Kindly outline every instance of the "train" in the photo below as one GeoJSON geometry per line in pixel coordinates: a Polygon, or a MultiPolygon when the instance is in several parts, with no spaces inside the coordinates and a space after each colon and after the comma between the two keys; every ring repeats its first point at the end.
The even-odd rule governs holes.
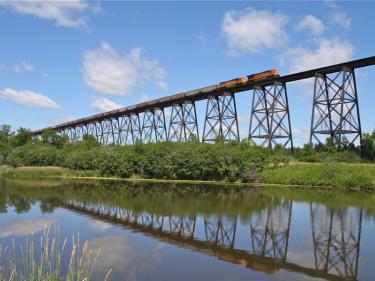
{"type": "Polygon", "coordinates": [[[272,78],[279,77],[279,71],[275,69],[271,69],[273,70],[268,70],[263,72],[249,75],[245,77],[242,77],[222,82],[218,84],[218,88],[223,88],[232,87],[238,85],[240,85],[247,82],[252,82],[259,81],[272,78]]]}
{"type": "MultiPolygon", "coordinates": [[[[214,85],[201,88],[189,91],[184,92],[158,99],[142,103],[135,106],[135,108],[143,108],[146,106],[150,106],[165,102],[182,99],[192,97],[199,94],[209,93],[216,90],[243,84],[249,82],[261,81],[264,80],[279,77],[279,71],[275,69],[271,69],[273,70],[269,70],[262,72],[258,73],[249,75],[245,77],[242,77],[219,83],[214,85]]],[[[132,109],[131,107],[124,110],[132,109]]]]}
{"type": "MultiPolygon", "coordinates": [[[[245,77],[242,77],[219,83],[214,85],[201,88],[189,91],[179,93],[174,95],[161,98],[145,102],[131,106],[115,110],[108,112],[95,115],[94,117],[98,119],[102,118],[110,113],[115,115],[121,112],[135,111],[139,110],[143,110],[143,108],[148,107],[156,106],[160,103],[164,103],[177,100],[183,100],[184,98],[188,99],[198,94],[203,94],[212,92],[219,89],[223,90],[225,88],[243,84],[249,82],[260,81],[277,77],[279,77],[279,71],[274,69],[258,73],[249,75],[245,77]]],[[[88,121],[92,119],[92,117],[82,119],[82,121],[88,121]]],[[[65,123],[69,124],[70,122],[65,123]]]]}
{"type": "MultiPolygon", "coordinates": [[[[77,120],[64,123],[60,125],[48,128],[52,130],[56,130],[63,125],[63,126],[68,127],[81,122],[84,123],[88,123],[103,119],[108,116],[111,118],[111,116],[116,116],[122,113],[131,112],[136,112],[142,110],[146,107],[158,106],[158,104],[169,103],[175,101],[188,100],[192,99],[195,95],[200,94],[208,94],[215,91],[220,89],[222,91],[228,87],[230,88],[234,86],[241,85],[248,82],[262,81],[263,80],[280,77],[278,70],[273,69],[262,72],[242,77],[219,83],[214,85],[201,88],[189,91],[179,93],[174,95],[161,98],[145,102],[131,106],[118,109],[94,115],[89,117],[83,118],[77,120]]],[[[41,130],[40,131],[36,131],[33,133],[38,133],[42,132],[41,130]]]]}

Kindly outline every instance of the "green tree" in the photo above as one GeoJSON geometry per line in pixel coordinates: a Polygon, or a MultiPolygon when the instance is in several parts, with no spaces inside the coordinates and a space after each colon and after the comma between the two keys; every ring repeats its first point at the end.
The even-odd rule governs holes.
{"type": "Polygon", "coordinates": [[[16,133],[12,136],[11,141],[12,146],[16,147],[24,145],[27,143],[31,142],[33,139],[33,134],[30,129],[22,128],[22,127],[18,129],[16,133]]]}
{"type": "Polygon", "coordinates": [[[68,139],[66,136],[62,136],[57,134],[56,131],[51,130],[47,130],[43,132],[41,138],[43,143],[48,144],[50,144],[56,147],[61,148],[66,144],[68,143],[68,139]]]}
{"type": "Polygon", "coordinates": [[[362,143],[363,153],[363,157],[368,160],[373,161],[375,160],[375,129],[371,134],[369,133],[364,133],[362,137],[362,143]]]}
{"type": "Polygon", "coordinates": [[[326,139],[326,149],[330,152],[342,151],[344,146],[343,142],[341,141],[339,137],[336,136],[332,137],[331,136],[326,139]]]}
{"type": "Polygon", "coordinates": [[[10,143],[10,139],[12,135],[11,131],[11,127],[8,125],[2,125],[0,128],[0,164],[4,164],[6,158],[9,153],[10,153],[11,149],[10,143]]]}

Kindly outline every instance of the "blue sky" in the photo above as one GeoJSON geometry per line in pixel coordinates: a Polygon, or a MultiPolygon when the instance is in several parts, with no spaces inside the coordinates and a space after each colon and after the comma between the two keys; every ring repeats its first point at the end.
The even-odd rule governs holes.
{"type": "MultiPolygon", "coordinates": [[[[343,61],[375,55],[374,16],[375,2],[267,2],[119,2],[54,1],[44,2],[9,2],[0,0],[0,124],[10,124],[13,128],[24,127],[35,129],[155,98],[216,83],[225,80],[269,69],[279,69],[282,74],[338,63],[343,61]]],[[[313,87],[310,80],[288,85],[288,90],[293,132],[297,143],[304,143],[309,130],[313,87]]],[[[375,88],[371,78],[375,73],[375,66],[356,71],[363,131],[372,131],[375,127],[375,118],[373,110],[375,88]]],[[[237,99],[241,136],[247,136],[252,92],[237,94],[237,99]]],[[[206,107],[202,101],[198,106],[198,114],[206,107]]]]}

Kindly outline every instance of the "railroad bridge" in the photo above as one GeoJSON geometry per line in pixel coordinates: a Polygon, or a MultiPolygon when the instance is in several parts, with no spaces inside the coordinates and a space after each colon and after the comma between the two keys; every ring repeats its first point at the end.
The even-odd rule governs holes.
{"type": "Polygon", "coordinates": [[[248,138],[264,146],[271,148],[278,144],[293,149],[293,138],[292,134],[287,89],[287,83],[310,78],[314,78],[313,100],[312,104],[310,138],[310,144],[324,144],[327,137],[336,137],[349,146],[356,144],[362,145],[362,137],[355,69],[375,65],[375,56],[283,76],[276,75],[262,79],[250,79],[246,80],[238,79],[239,83],[230,83],[222,87],[222,83],[182,93],[99,114],[35,131],[34,135],[40,135],[47,130],[52,130],[69,137],[72,142],[82,139],[86,135],[92,135],[103,145],[115,144],[120,145],[134,144],[135,142],[184,141],[195,140],[205,142],[212,142],[221,137],[226,142],[240,140],[235,94],[240,92],[253,91],[248,138]],[[206,100],[203,133],[199,130],[197,114],[196,102],[206,100]],[[165,111],[169,107],[171,114],[167,123],[165,111]]]}

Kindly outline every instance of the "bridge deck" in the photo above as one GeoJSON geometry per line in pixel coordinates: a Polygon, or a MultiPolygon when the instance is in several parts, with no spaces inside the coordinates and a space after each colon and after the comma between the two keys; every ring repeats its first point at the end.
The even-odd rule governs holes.
{"type": "MultiPolygon", "coordinates": [[[[47,130],[58,130],[91,123],[107,119],[114,118],[126,115],[144,112],[156,108],[164,108],[169,107],[175,104],[183,103],[187,101],[192,102],[206,99],[210,96],[216,96],[221,94],[224,92],[236,93],[254,89],[255,86],[260,85],[260,81],[252,81],[225,88],[219,88],[218,84],[197,89],[153,100],[135,105],[114,110],[84,118],[79,119],[54,126],[37,130],[33,132],[36,136],[47,130]]],[[[314,77],[316,73],[332,73],[338,71],[344,67],[347,67],[352,69],[375,65],[375,56],[369,57],[328,66],[283,76],[276,78],[267,79],[261,81],[261,85],[267,85],[276,80],[282,83],[286,83],[305,79],[314,77]]]]}

